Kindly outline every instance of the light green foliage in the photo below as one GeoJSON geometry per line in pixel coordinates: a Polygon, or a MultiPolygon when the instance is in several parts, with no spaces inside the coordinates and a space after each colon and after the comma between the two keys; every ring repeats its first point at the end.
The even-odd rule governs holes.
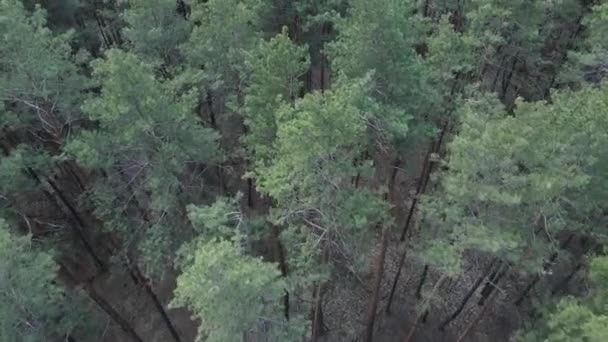
{"type": "Polygon", "coordinates": [[[176,0],[130,0],[128,9],[124,14],[124,19],[128,26],[124,30],[125,36],[130,42],[132,47],[131,51],[135,53],[145,60],[153,62],[163,62],[170,65],[179,62],[179,57],[178,46],[187,40],[191,30],[191,22],[187,20],[177,12],[176,0]]]}
{"type": "Polygon", "coordinates": [[[588,295],[582,298],[567,297],[559,301],[556,306],[546,311],[541,319],[528,327],[527,330],[517,336],[516,340],[523,342],[568,342],[573,341],[600,342],[604,341],[608,333],[608,308],[606,298],[608,291],[608,257],[603,256],[591,258],[589,276],[592,286],[588,295]]]}
{"type": "Polygon", "coordinates": [[[192,67],[205,69],[206,86],[211,89],[226,92],[233,92],[238,90],[246,52],[257,44],[260,34],[257,30],[260,21],[259,14],[262,9],[260,0],[210,0],[208,1],[195,1],[192,5],[191,19],[195,25],[189,40],[183,46],[183,51],[192,67]]]}
{"type": "Polygon", "coordinates": [[[244,145],[250,152],[256,163],[264,163],[272,156],[277,127],[276,120],[276,112],[283,105],[291,102],[297,97],[302,86],[300,76],[304,74],[310,65],[306,47],[299,47],[293,44],[289,38],[285,27],[281,33],[267,41],[261,41],[255,49],[247,54],[245,62],[248,74],[248,84],[243,111],[244,120],[249,132],[243,138],[244,145]]]}
{"type": "MultiPolygon", "coordinates": [[[[422,225],[429,234],[439,236],[442,244],[452,244],[457,252],[469,248],[491,253],[511,262],[521,270],[538,270],[549,251],[558,247],[557,234],[564,230],[590,230],[603,219],[599,210],[602,196],[593,195],[598,191],[606,189],[606,176],[603,168],[606,152],[608,116],[605,104],[608,99],[607,87],[595,90],[589,89],[576,93],[567,92],[555,95],[552,104],[540,103],[519,103],[513,117],[504,113],[497,101],[487,96],[470,101],[462,111],[460,132],[450,145],[449,170],[442,175],[441,186],[442,190],[426,199],[423,205],[422,225]]],[[[447,261],[435,258],[439,264],[447,261]]]]}
{"type": "Polygon", "coordinates": [[[276,223],[299,226],[304,224],[309,226],[313,235],[321,236],[320,240],[326,238],[339,240],[349,254],[362,256],[366,253],[354,253],[356,249],[364,250],[370,246],[364,241],[369,241],[372,232],[369,228],[380,222],[390,225],[386,206],[379,193],[364,188],[356,189],[351,181],[359,173],[364,177],[372,171],[369,162],[355,163],[356,158],[360,157],[368,146],[367,126],[368,120],[366,109],[376,108],[368,93],[369,82],[362,80],[349,84],[344,84],[330,91],[308,95],[296,101],[294,106],[284,105],[277,113],[278,132],[275,145],[276,155],[268,166],[261,167],[256,171],[258,186],[261,191],[270,195],[277,203],[272,215],[276,223]]]}
{"type": "MultiPolygon", "coordinates": [[[[154,78],[152,67],[138,60],[135,55],[117,50],[109,50],[105,59],[94,62],[94,76],[102,88],[101,96],[87,101],[83,107],[90,119],[98,123],[99,128],[94,131],[86,131],[75,137],[66,148],[67,153],[74,156],[84,167],[104,169],[109,176],[99,184],[93,194],[97,213],[111,229],[126,230],[124,238],[128,241],[142,239],[146,257],[154,259],[172,259],[172,250],[176,249],[187,230],[181,229],[178,209],[181,204],[179,196],[185,196],[186,201],[189,194],[183,191],[182,175],[187,168],[188,163],[211,162],[217,157],[216,133],[202,126],[192,112],[193,98],[189,94],[177,97],[154,78]],[[135,221],[128,223],[118,219],[123,215],[135,221]],[[134,211],[125,212],[134,207],[139,209],[134,211]]],[[[164,262],[151,262],[160,267],[164,262]]],[[[200,178],[191,181],[201,183],[200,178]]]]}
{"type": "Polygon", "coordinates": [[[57,266],[50,254],[36,249],[33,245],[29,236],[21,237],[12,236],[5,221],[0,218],[0,299],[2,303],[0,307],[0,340],[7,341],[39,342],[53,340],[63,340],[70,336],[85,336],[93,331],[93,316],[88,316],[84,306],[71,294],[66,292],[57,284],[56,276],[57,266]]]}
{"type": "Polygon", "coordinates": [[[370,101],[367,91],[367,83],[360,82],[344,86],[322,94],[310,94],[296,101],[294,106],[287,104],[283,106],[276,113],[278,125],[277,139],[275,147],[277,155],[270,167],[259,172],[258,184],[262,190],[281,202],[293,195],[293,189],[297,188],[299,193],[307,197],[314,196],[320,183],[338,188],[339,181],[350,181],[350,177],[356,175],[357,171],[352,162],[355,157],[361,154],[367,145],[365,112],[359,106],[366,106],[370,101]]]}
{"type": "Polygon", "coordinates": [[[242,235],[240,231],[243,221],[242,213],[239,210],[237,201],[235,199],[219,198],[212,205],[199,207],[200,206],[190,205],[187,207],[188,211],[188,218],[201,238],[211,240],[216,238],[233,239],[238,240],[242,235]]]}
{"type": "MultiPolygon", "coordinates": [[[[71,32],[59,35],[53,34],[46,26],[45,12],[38,7],[32,14],[27,13],[19,0],[1,0],[0,5],[0,71],[0,101],[9,101],[16,104],[16,108],[11,108],[13,120],[9,123],[16,124],[14,118],[17,117],[20,124],[37,126],[50,134],[58,140],[63,134],[64,125],[80,118],[79,107],[82,96],[81,91],[87,88],[88,82],[80,73],[74,61],[70,44],[71,32]]],[[[5,115],[1,115],[0,125],[5,124],[5,115]]]]}
{"type": "Polygon", "coordinates": [[[301,336],[305,333],[297,319],[287,322],[281,315],[281,301],[286,285],[276,265],[243,254],[237,245],[228,241],[213,240],[208,242],[200,242],[196,244],[184,254],[183,273],[178,277],[173,306],[187,306],[201,322],[198,339],[206,341],[244,341],[246,336],[265,336],[270,341],[294,341],[299,340],[294,336],[301,336]]]}
{"type": "MultiPolygon", "coordinates": [[[[337,40],[330,43],[327,49],[333,68],[337,76],[349,79],[363,78],[371,72],[374,83],[373,95],[386,109],[387,120],[393,123],[406,120],[409,115],[418,123],[425,121],[422,115],[429,115],[437,98],[436,92],[429,82],[424,65],[415,50],[416,45],[422,42],[423,33],[426,26],[421,18],[412,14],[415,4],[409,1],[383,0],[377,1],[353,0],[347,17],[338,21],[336,25],[338,32],[337,40]]],[[[397,137],[402,139],[405,133],[397,137]]],[[[387,127],[394,126],[388,123],[387,127]]]]}
{"type": "MultiPolygon", "coordinates": [[[[474,52],[479,46],[480,42],[475,38],[465,34],[456,31],[450,22],[448,16],[443,16],[434,31],[427,41],[428,49],[428,56],[424,61],[430,66],[429,70],[436,74],[436,81],[437,86],[451,86],[454,79],[457,75],[465,75],[476,70],[478,63],[479,63],[474,52]]],[[[440,93],[444,94],[449,94],[450,89],[446,88],[440,93]]]]}

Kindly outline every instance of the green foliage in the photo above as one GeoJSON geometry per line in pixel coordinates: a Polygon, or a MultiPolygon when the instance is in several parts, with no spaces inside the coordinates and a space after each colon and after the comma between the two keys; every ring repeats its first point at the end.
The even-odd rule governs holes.
{"type": "Polygon", "coordinates": [[[244,145],[250,152],[256,163],[264,163],[273,155],[273,143],[276,137],[277,126],[276,121],[276,113],[283,104],[290,103],[297,97],[302,86],[300,78],[309,67],[309,60],[306,47],[299,47],[293,44],[287,34],[286,27],[281,33],[267,41],[261,41],[255,49],[247,54],[245,63],[248,74],[248,84],[243,111],[244,121],[248,128],[247,134],[243,138],[244,145]]]}
{"type": "Polygon", "coordinates": [[[33,189],[38,185],[32,177],[27,173],[29,169],[43,172],[48,171],[50,164],[50,157],[43,153],[37,153],[25,145],[19,145],[16,149],[12,150],[9,156],[0,158],[0,193],[7,194],[12,194],[33,189]]]}
{"type": "MultiPolygon", "coordinates": [[[[353,0],[348,15],[336,23],[338,34],[337,39],[328,46],[327,50],[333,68],[338,76],[348,79],[362,78],[371,73],[374,83],[373,96],[380,103],[391,109],[385,109],[387,114],[394,114],[400,121],[411,115],[417,124],[424,122],[423,115],[429,115],[437,98],[437,94],[429,82],[427,70],[414,48],[421,43],[426,26],[423,20],[413,14],[414,2],[387,0],[375,1],[353,0]]],[[[393,126],[387,123],[387,127],[393,126]]]]}
{"type": "MultiPolygon", "coordinates": [[[[371,227],[379,223],[390,225],[392,221],[388,216],[387,206],[378,191],[363,188],[357,189],[351,180],[359,175],[365,177],[371,173],[371,164],[366,161],[355,163],[356,159],[362,156],[369,143],[367,132],[369,118],[367,110],[376,108],[369,94],[369,84],[365,79],[348,84],[344,84],[323,94],[314,93],[297,100],[294,105],[284,105],[277,113],[277,138],[275,144],[276,155],[268,165],[260,166],[256,171],[258,188],[276,201],[272,214],[274,223],[297,227],[309,226],[308,234],[315,237],[317,247],[322,247],[326,239],[337,239],[345,254],[360,257],[365,256],[372,233],[371,227]]],[[[293,240],[298,244],[302,243],[300,251],[311,251],[307,242],[310,238],[302,236],[302,229],[294,228],[300,237],[293,240]]],[[[295,257],[309,261],[310,256],[295,257]]],[[[297,248],[289,250],[297,253],[297,248]]]]}
{"type": "Polygon", "coordinates": [[[174,300],[172,306],[187,306],[201,322],[198,340],[213,341],[244,341],[246,335],[259,336],[266,336],[269,340],[296,341],[298,336],[304,336],[304,327],[299,320],[285,321],[283,317],[280,304],[286,285],[276,265],[263,262],[261,259],[243,255],[238,246],[228,241],[213,241],[196,243],[185,255],[183,273],[178,277],[174,300]]]}
{"type": "Polygon", "coordinates": [[[130,0],[128,9],[124,14],[124,19],[128,25],[124,30],[125,36],[130,42],[132,47],[131,51],[135,53],[143,59],[152,62],[161,61],[170,65],[177,63],[179,60],[178,46],[188,39],[191,29],[191,23],[176,11],[176,1],[172,0],[130,0]]]}
{"type": "Polygon", "coordinates": [[[238,205],[235,199],[219,198],[211,205],[199,207],[200,206],[190,205],[187,207],[188,211],[188,216],[197,233],[206,240],[212,240],[216,238],[233,239],[237,240],[241,234],[240,230],[243,219],[242,215],[238,209],[238,205]]]}
{"type": "MultiPolygon", "coordinates": [[[[70,44],[72,32],[58,35],[54,34],[46,27],[45,11],[37,7],[33,13],[28,14],[19,0],[1,0],[0,5],[0,72],[0,100],[12,104],[11,110],[18,118],[21,125],[33,125],[42,129],[57,137],[62,137],[64,125],[80,118],[79,106],[82,98],[82,92],[88,85],[86,78],[81,75],[73,57],[70,44]]],[[[6,124],[2,114],[0,125],[6,124]]]]}
{"type": "Polygon", "coordinates": [[[144,258],[155,260],[152,264],[159,267],[172,258],[172,253],[188,231],[180,228],[179,209],[185,201],[190,201],[184,191],[182,177],[189,163],[211,162],[218,157],[215,133],[202,126],[192,111],[194,100],[190,93],[177,97],[153,76],[153,70],[151,66],[137,59],[135,55],[117,50],[109,50],[105,59],[94,62],[94,77],[100,83],[102,90],[101,96],[88,100],[83,107],[89,118],[99,124],[96,131],[86,131],[74,137],[66,148],[67,154],[73,156],[83,165],[90,168],[101,168],[109,175],[97,185],[93,195],[97,213],[110,229],[123,231],[125,240],[133,242],[142,239],[144,258]],[[135,223],[134,213],[144,222],[135,223]]]}
{"type": "Polygon", "coordinates": [[[57,267],[51,254],[34,248],[30,236],[17,237],[10,235],[6,222],[0,219],[0,299],[3,303],[0,307],[0,340],[5,341],[43,342],[53,339],[62,340],[79,333],[82,337],[94,331],[94,323],[91,316],[87,314],[86,307],[72,294],[66,292],[57,284],[56,275],[57,267]]]}
{"type": "Polygon", "coordinates": [[[205,69],[206,86],[211,89],[225,92],[238,90],[240,82],[240,76],[243,71],[245,57],[245,53],[257,44],[260,35],[257,29],[260,23],[261,0],[210,0],[208,1],[195,1],[192,5],[191,19],[195,24],[189,40],[183,45],[182,49],[190,65],[196,68],[201,68],[205,69]]]}
{"type": "Polygon", "coordinates": [[[591,258],[589,275],[592,285],[589,293],[586,297],[577,299],[572,297],[561,299],[554,307],[550,308],[544,313],[543,318],[531,325],[523,332],[518,335],[516,339],[522,342],[539,342],[543,341],[560,342],[580,341],[593,342],[599,342],[604,341],[608,330],[608,314],[606,296],[608,289],[606,281],[608,277],[608,257],[602,256],[591,258]]]}
{"type": "MultiPolygon", "coordinates": [[[[442,175],[441,191],[428,197],[424,202],[421,222],[428,233],[439,237],[443,244],[453,244],[457,252],[470,248],[490,253],[512,262],[522,270],[538,270],[549,251],[557,248],[556,236],[563,230],[591,230],[604,219],[597,209],[601,200],[595,193],[606,188],[606,175],[601,172],[606,152],[604,148],[608,138],[605,132],[608,123],[605,105],[607,99],[606,86],[599,89],[589,89],[576,93],[565,92],[554,96],[553,103],[519,103],[513,116],[507,115],[493,98],[486,96],[469,102],[462,111],[460,132],[450,145],[449,170],[442,175]]],[[[435,259],[440,264],[447,260],[435,259]]]]}

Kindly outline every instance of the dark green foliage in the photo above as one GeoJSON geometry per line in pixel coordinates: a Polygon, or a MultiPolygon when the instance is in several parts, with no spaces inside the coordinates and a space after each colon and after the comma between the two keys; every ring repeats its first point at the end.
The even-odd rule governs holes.
{"type": "Polygon", "coordinates": [[[0,218],[0,298],[2,302],[0,309],[0,339],[4,341],[11,341],[38,342],[55,340],[59,341],[80,336],[84,339],[94,339],[95,327],[95,317],[82,299],[75,293],[66,292],[57,282],[56,275],[58,268],[53,259],[52,255],[37,248],[29,236],[16,237],[9,233],[7,223],[0,218]]]}

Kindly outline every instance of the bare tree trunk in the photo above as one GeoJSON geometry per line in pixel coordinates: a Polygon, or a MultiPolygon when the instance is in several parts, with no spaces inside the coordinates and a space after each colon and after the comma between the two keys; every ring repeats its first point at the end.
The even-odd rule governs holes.
{"type": "MultiPolygon", "coordinates": [[[[86,293],[87,293],[88,297],[96,303],[100,309],[106,313],[130,338],[132,340],[136,342],[144,342],[142,338],[138,335],[128,321],[120,315],[118,311],[111,306],[94,288],[88,281],[84,281],[83,288],[86,293]]],[[[63,275],[64,273],[68,279],[75,284],[80,283],[67,267],[59,261],[63,275]]]]}
{"type": "MultiPolygon", "coordinates": [[[[514,303],[517,306],[521,305],[527,297],[530,292],[538,282],[540,279],[540,274],[535,274],[532,280],[524,289],[518,298],[514,303]]],[[[548,261],[544,264],[545,269],[550,268],[551,263],[557,259],[558,253],[556,250],[550,257],[548,261]]],[[[574,237],[574,234],[569,234],[568,238],[560,244],[560,249],[565,249],[574,237]]]]}
{"type": "Polygon", "coordinates": [[[376,313],[381,289],[387,245],[388,237],[388,225],[382,229],[382,232],[380,250],[376,260],[375,271],[372,287],[372,293],[368,307],[367,319],[365,335],[365,342],[372,342],[373,340],[374,325],[376,317],[376,313]]]}
{"type": "Polygon", "coordinates": [[[407,217],[400,236],[400,241],[404,241],[408,230],[409,230],[412,220],[420,195],[424,193],[435,164],[432,160],[432,155],[441,151],[442,143],[449,126],[449,120],[445,119],[444,123],[443,123],[439,137],[431,143],[431,145],[423,163],[423,168],[418,183],[415,196],[409,209],[407,217]]]}
{"type": "Polygon", "coordinates": [[[490,264],[487,269],[481,277],[480,276],[466,294],[455,311],[445,320],[439,325],[439,330],[442,331],[453,321],[457,318],[466,306],[466,305],[478,289],[483,281],[491,273],[495,263],[497,262],[495,258],[490,264]]]}
{"type": "MultiPolygon", "coordinates": [[[[287,267],[287,263],[285,255],[285,251],[280,239],[280,234],[279,229],[275,224],[272,227],[273,250],[274,256],[275,261],[278,262],[282,277],[287,277],[288,271],[287,267]]],[[[290,305],[289,292],[286,290],[284,290],[283,302],[284,310],[284,316],[287,321],[290,317],[290,305]]]]}
{"type": "Polygon", "coordinates": [[[428,306],[430,303],[431,298],[435,293],[447,277],[444,273],[441,276],[435,284],[430,294],[425,301],[422,307],[426,309],[423,314],[417,316],[414,324],[409,331],[404,340],[404,342],[410,342],[414,336],[417,328],[420,323],[425,320],[428,315],[429,311],[428,306]]]}
{"type": "Polygon", "coordinates": [[[417,299],[421,299],[422,297],[422,289],[425,282],[428,274],[429,266],[428,264],[425,264],[423,270],[423,272],[420,279],[416,289],[416,297],[417,299]]]}
{"type": "Polygon", "coordinates": [[[176,342],[182,342],[176,329],[163,306],[161,302],[152,288],[150,281],[140,270],[136,265],[129,265],[130,272],[132,273],[132,277],[138,279],[138,282],[142,284],[146,292],[151,299],[154,305],[168,329],[171,335],[176,342]]]}
{"type": "Polygon", "coordinates": [[[391,312],[391,306],[398,282],[406,257],[407,253],[407,247],[406,247],[401,255],[394,281],[393,282],[389,296],[387,306],[385,312],[388,314],[392,313],[391,312]]]}
{"type": "Polygon", "coordinates": [[[583,264],[582,263],[578,263],[574,269],[559,283],[552,289],[551,294],[553,296],[561,292],[566,289],[568,284],[570,281],[578,271],[582,268],[583,264]]]}
{"type": "Polygon", "coordinates": [[[489,297],[497,288],[497,286],[502,278],[506,275],[509,269],[509,264],[502,264],[502,267],[499,265],[497,273],[493,275],[490,279],[485,285],[481,292],[481,297],[477,304],[480,306],[484,305],[485,302],[489,297]]]}
{"type": "MultiPolygon", "coordinates": [[[[463,333],[459,336],[456,342],[462,342],[467,335],[469,334],[473,327],[479,323],[483,318],[485,314],[485,313],[490,306],[491,305],[487,304],[482,307],[482,308],[471,322],[465,329],[463,333]]],[[[490,301],[496,296],[492,296],[497,293],[499,292],[493,292],[488,298],[489,302],[490,301]]]]}
{"type": "MultiPolygon", "coordinates": [[[[325,332],[325,327],[323,317],[322,305],[324,288],[325,283],[320,280],[315,289],[314,294],[315,301],[312,313],[312,325],[311,342],[317,342],[320,336],[322,336],[325,332]]],[[[329,253],[326,246],[323,246],[323,258],[322,263],[325,264],[327,263],[329,257],[329,253]]]]}

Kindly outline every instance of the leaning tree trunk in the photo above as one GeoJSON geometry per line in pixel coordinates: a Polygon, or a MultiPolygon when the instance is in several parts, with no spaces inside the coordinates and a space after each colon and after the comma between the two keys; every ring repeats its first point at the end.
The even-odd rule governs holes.
{"type": "MultiPolygon", "coordinates": [[[[313,292],[314,301],[314,305],[311,314],[312,321],[311,332],[311,342],[317,342],[321,336],[325,334],[322,305],[323,299],[323,294],[325,286],[325,281],[319,281],[313,292]]],[[[322,263],[323,265],[327,264],[329,257],[329,252],[326,246],[325,247],[323,243],[323,252],[322,263]]]]}
{"type": "MultiPolygon", "coordinates": [[[[83,288],[88,297],[103,311],[128,335],[130,339],[136,342],[144,342],[142,338],[136,333],[134,329],[126,319],[121,316],[119,312],[110,305],[94,288],[89,281],[84,281],[83,288]]],[[[76,278],[66,266],[60,262],[61,272],[74,284],[78,284],[79,282],[76,278]]]]}
{"type": "Polygon", "coordinates": [[[439,325],[439,330],[442,331],[452,322],[457,318],[466,306],[466,305],[481,285],[484,279],[491,273],[494,266],[496,260],[493,260],[487,269],[482,276],[480,276],[466,294],[455,311],[445,320],[439,325]]]}
{"type": "Polygon", "coordinates": [[[417,316],[414,324],[409,331],[404,340],[404,342],[410,342],[414,336],[418,326],[421,322],[425,321],[429,313],[428,305],[430,304],[430,299],[435,293],[441,285],[447,278],[447,274],[442,274],[441,276],[435,284],[430,294],[425,301],[423,308],[425,308],[423,314],[417,316]]]}
{"type": "Polygon", "coordinates": [[[376,263],[372,288],[372,293],[368,307],[367,317],[366,321],[365,340],[367,342],[373,342],[373,334],[377,308],[380,294],[382,280],[383,276],[385,259],[388,239],[388,225],[382,229],[381,243],[380,246],[380,251],[376,259],[376,263]]]}

